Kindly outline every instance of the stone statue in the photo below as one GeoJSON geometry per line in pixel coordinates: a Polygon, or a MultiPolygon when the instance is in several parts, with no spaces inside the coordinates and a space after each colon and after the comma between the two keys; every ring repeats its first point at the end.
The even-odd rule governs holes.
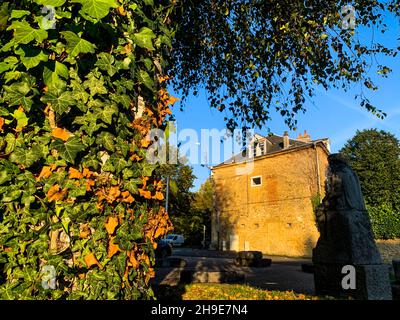
{"type": "Polygon", "coordinates": [[[358,177],[346,160],[341,154],[333,154],[328,157],[329,166],[326,183],[326,195],[321,204],[317,209],[317,222],[320,233],[320,237],[313,252],[314,275],[317,294],[348,295],[341,287],[342,267],[348,265],[355,266],[360,277],[366,281],[368,273],[383,280],[385,288],[383,291],[370,291],[366,282],[363,290],[354,290],[353,297],[367,299],[376,297],[391,298],[388,274],[388,270],[382,264],[381,256],[375,243],[370,221],[363,197],[358,177]]]}

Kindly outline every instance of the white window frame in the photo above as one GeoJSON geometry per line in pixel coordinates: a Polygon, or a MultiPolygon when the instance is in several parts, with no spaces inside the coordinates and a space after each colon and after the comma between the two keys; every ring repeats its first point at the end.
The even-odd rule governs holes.
{"type": "Polygon", "coordinates": [[[260,175],[258,176],[252,176],[251,179],[251,187],[258,187],[262,186],[262,176],[260,175]],[[254,184],[254,180],[252,180],[256,178],[260,178],[260,184],[254,184]]]}

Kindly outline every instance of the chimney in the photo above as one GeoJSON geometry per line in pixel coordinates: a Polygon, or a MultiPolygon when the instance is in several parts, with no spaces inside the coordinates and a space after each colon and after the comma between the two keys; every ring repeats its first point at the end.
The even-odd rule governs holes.
{"type": "Polygon", "coordinates": [[[289,148],[289,136],[287,131],[285,131],[283,137],[283,149],[285,149],[289,148]]]}
{"type": "Polygon", "coordinates": [[[297,140],[308,143],[309,142],[311,141],[311,137],[310,136],[307,132],[307,130],[304,130],[304,135],[300,134],[299,135],[297,139],[297,140]]]}

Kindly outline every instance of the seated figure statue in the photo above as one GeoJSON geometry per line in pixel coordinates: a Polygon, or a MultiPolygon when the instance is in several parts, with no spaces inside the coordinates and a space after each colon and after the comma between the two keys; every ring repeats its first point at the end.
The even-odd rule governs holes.
{"type": "Polygon", "coordinates": [[[318,263],[353,264],[353,265],[378,264],[382,263],[380,254],[375,243],[370,221],[365,205],[358,177],[349,165],[346,159],[340,154],[333,154],[328,157],[329,167],[327,175],[326,188],[326,195],[321,204],[317,210],[317,222],[320,233],[320,237],[313,253],[313,262],[318,263]]]}

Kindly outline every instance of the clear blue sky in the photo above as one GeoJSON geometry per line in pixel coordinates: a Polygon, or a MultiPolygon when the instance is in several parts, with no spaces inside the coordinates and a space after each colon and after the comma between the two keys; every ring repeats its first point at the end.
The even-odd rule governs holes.
{"type": "MultiPolygon", "coordinates": [[[[380,120],[361,107],[354,98],[359,91],[359,85],[355,85],[350,91],[346,92],[335,90],[318,90],[312,101],[306,101],[307,112],[298,116],[298,127],[296,132],[290,131],[284,123],[283,119],[277,115],[261,130],[255,130],[261,134],[267,134],[267,126],[274,133],[281,135],[288,130],[291,137],[296,137],[306,129],[313,139],[326,138],[331,140],[331,152],[336,152],[359,130],[370,128],[376,128],[389,131],[400,138],[400,54],[396,57],[390,61],[382,59],[378,62],[392,67],[393,71],[386,79],[371,73],[372,78],[379,87],[377,93],[367,90],[368,96],[373,104],[379,109],[384,110],[388,115],[384,120],[380,120]]],[[[209,107],[205,90],[201,90],[198,96],[190,96],[183,111],[179,111],[179,103],[174,107],[173,111],[177,121],[178,131],[189,128],[197,131],[200,138],[200,129],[211,129],[215,128],[220,130],[226,128],[223,120],[224,114],[209,107]]],[[[398,38],[400,34],[399,20],[390,19],[386,22],[391,30],[381,39],[386,45],[399,46],[398,38]]],[[[199,165],[193,165],[196,178],[194,191],[209,177],[209,170],[199,165]]],[[[359,35],[368,39],[370,33],[358,30],[359,35]]],[[[375,39],[380,39],[375,34],[375,39]]],[[[179,97],[179,93],[174,95],[179,97]]]]}

